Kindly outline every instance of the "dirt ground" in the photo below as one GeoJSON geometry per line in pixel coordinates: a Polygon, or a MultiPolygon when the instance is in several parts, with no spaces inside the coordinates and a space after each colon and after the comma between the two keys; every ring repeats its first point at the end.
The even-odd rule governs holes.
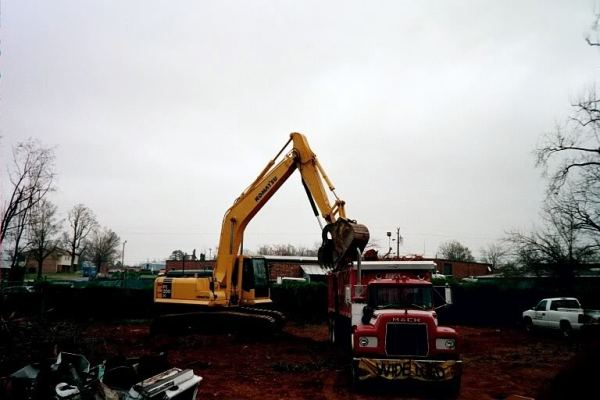
{"type": "MultiPolygon", "coordinates": [[[[423,388],[398,385],[377,385],[366,388],[358,393],[352,389],[348,361],[340,352],[328,345],[326,325],[295,325],[290,323],[277,336],[261,338],[242,337],[225,334],[192,334],[173,336],[162,335],[150,336],[147,322],[141,321],[110,324],[90,323],[78,329],[84,347],[94,350],[89,359],[122,355],[134,357],[165,352],[171,365],[180,368],[193,368],[196,374],[202,377],[198,399],[361,399],[398,398],[423,399],[438,396],[423,388]]],[[[598,342],[596,338],[583,337],[567,340],[547,334],[528,334],[516,328],[479,328],[458,326],[462,339],[464,370],[459,400],[506,399],[513,395],[544,399],[573,398],[560,391],[576,384],[580,391],[596,382],[591,381],[598,371],[594,364],[578,359],[598,353],[598,342]]]]}

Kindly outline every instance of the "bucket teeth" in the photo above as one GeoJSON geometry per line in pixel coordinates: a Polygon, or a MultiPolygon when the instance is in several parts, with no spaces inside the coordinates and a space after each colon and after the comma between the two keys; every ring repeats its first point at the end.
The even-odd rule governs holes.
{"type": "Polygon", "coordinates": [[[366,226],[355,222],[339,218],[336,222],[326,225],[322,232],[322,236],[323,242],[318,253],[319,263],[327,268],[335,270],[344,268],[348,263],[357,259],[358,255],[356,251],[357,248],[361,254],[369,240],[369,232],[366,226]]]}

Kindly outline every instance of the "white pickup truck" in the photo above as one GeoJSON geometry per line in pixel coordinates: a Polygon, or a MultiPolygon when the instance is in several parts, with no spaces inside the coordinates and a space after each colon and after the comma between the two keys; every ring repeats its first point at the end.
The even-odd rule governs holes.
{"type": "Polygon", "coordinates": [[[534,307],[523,312],[522,316],[524,325],[526,330],[530,331],[536,328],[546,328],[560,330],[564,337],[569,337],[573,331],[579,331],[585,328],[596,326],[600,326],[600,310],[584,310],[577,298],[569,297],[561,297],[559,298],[549,298],[543,299],[534,307]]]}

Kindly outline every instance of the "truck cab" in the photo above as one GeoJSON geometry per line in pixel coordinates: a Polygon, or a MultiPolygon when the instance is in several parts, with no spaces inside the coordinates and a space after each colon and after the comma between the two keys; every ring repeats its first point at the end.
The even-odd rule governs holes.
{"type": "Polygon", "coordinates": [[[406,379],[450,384],[457,392],[460,385],[461,367],[458,335],[454,329],[439,326],[433,296],[439,296],[434,290],[430,277],[435,270],[435,263],[428,261],[371,261],[366,262],[354,262],[352,267],[329,274],[329,315],[331,340],[351,352],[353,363],[353,378],[357,382],[369,379],[402,380],[406,379]]]}

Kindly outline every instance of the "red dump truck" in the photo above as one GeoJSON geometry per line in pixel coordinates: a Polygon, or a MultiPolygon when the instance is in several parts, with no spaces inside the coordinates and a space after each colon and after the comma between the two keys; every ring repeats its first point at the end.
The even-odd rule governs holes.
{"type": "Polygon", "coordinates": [[[436,265],[430,261],[357,261],[347,268],[329,273],[328,279],[328,305],[330,340],[351,352],[352,358],[353,379],[356,384],[369,379],[402,380],[415,380],[429,382],[446,387],[447,391],[457,393],[460,387],[461,365],[458,333],[452,328],[439,326],[434,304],[435,296],[440,296],[440,303],[446,304],[451,302],[449,289],[442,289],[443,295],[434,290],[431,277],[436,265]]]}

